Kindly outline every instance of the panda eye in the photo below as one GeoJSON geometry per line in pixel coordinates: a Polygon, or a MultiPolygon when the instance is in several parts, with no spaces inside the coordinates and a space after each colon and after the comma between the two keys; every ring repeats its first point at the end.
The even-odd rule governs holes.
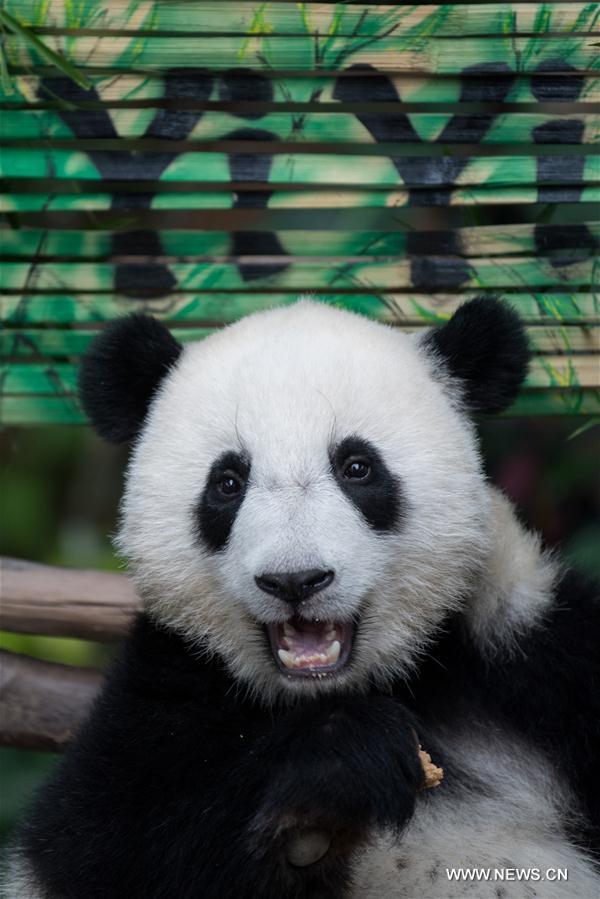
{"type": "Polygon", "coordinates": [[[371,473],[371,465],[364,459],[348,459],[343,468],[343,477],[348,480],[356,480],[363,481],[367,479],[371,473]]]}
{"type": "Polygon", "coordinates": [[[238,495],[242,490],[244,486],[244,483],[241,477],[233,471],[225,471],[221,476],[217,482],[217,487],[222,495],[228,497],[232,497],[238,495]]]}

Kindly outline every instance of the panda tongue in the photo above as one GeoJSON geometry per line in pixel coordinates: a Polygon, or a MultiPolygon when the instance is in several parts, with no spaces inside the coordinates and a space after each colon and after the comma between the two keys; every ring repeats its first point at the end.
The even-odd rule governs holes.
{"type": "Polygon", "coordinates": [[[314,621],[294,617],[286,628],[284,624],[284,632],[287,643],[292,651],[302,655],[325,652],[331,643],[337,636],[335,626],[332,622],[314,621]]]}

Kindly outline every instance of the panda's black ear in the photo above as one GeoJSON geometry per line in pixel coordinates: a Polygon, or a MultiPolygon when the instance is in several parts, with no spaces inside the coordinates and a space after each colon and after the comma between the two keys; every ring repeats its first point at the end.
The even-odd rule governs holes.
{"type": "Polygon", "coordinates": [[[447,323],[428,332],[424,340],[424,346],[442,361],[445,371],[461,382],[463,402],[470,411],[492,413],[507,409],[515,399],[527,373],[530,351],[523,323],[512,308],[497,299],[479,297],[462,305],[447,323]]]}
{"type": "Polygon", "coordinates": [[[93,342],[83,359],[79,377],[79,392],[84,409],[98,433],[107,440],[118,443],[131,440],[139,433],[152,398],[162,379],[180,355],[182,348],[163,324],[154,318],[141,314],[133,314],[111,322],[93,342]]]}

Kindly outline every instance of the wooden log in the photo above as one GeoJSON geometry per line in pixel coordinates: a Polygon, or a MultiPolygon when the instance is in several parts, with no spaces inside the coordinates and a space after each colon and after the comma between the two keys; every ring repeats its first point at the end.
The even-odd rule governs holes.
{"type": "Polygon", "coordinates": [[[102,681],[102,676],[99,671],[36,660],[23,655],[2,651],[0,655],[0,745],[24,749],[63,751],[72,736],[85,717],[102,681]]]}
{"type": "Polygon", "coordinates": [[[116,640],[125,633],[133,617],[140,607],[140,601],[129,578],[125,575],[116,573],[53,567],[10,558],[1,558],[0,563],[1,585],[1,623],[4,630],[26,633],[72,637],[102,641],[116,640]]]}

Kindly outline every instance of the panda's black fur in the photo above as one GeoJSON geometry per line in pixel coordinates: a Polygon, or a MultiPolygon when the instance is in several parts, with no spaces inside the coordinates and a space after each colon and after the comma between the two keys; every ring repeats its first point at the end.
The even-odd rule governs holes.
{"type": "Polygon", "coordinates": [[[318,897],[341,895],[345,866],[343,849],[353,844],[372,821],[402,824],[411,813],[422,774],[416,755],[410,715],[390,697],[327,699],[287,713],[268,710],[237,695],[231,679],[217,661],[202,661],[181,639],[167,634],[141,617],[113,669],[92,716],[50,784],[42,792],[21,835],[24,849],[35,861],[36,872],[52,896],[93,899],[144,897],[191,899],[222,899],[227,896],[318,897]],[[332,864],[296,870],[285,862],[276,834],[283,809],[339,830],[340,855],[332,864]],[[340,765],[337,748],[341,738],[349,764],[340,765]]]}
{"type": "MultiPolygon", "coordinates": [[[[511,733],[544,757],[573,793],[577,813],[564,822],[574,843],[600,858],[600,781],[595,770],[600,753],[600,608],[597,588],[570,571],[557,582],[552,601],[532,627],[515,637],[509,652],[491,653],[473,639],[462,608],[449,612],[413,672],[390,681],[385,689],[331,691],[291,703],[268,702],[240,687],[221,659],[141,614],[112,668],[86,724],[24,818],[13,857],[31,879],[34,899],[263,899],[322,899],[349,896],[353,876],[352,855],[380,825],[401,833],[410,821],[417,803],[434,803],[436,791],[425,791],[416,735],[446,772],[440,791],[485,793],[487,787],[447,754],[438,733],[477,719],[494,731],[511,733]],[[326,857],[305,868],[289,864],[286,847],[295,828],[325,830],[334,837],[326,857]]],[[[493,411],[509,406],[526,372],[528,349],[515,313],[487,300],[464,306],[453,321],[428,337],[429,349],[443,363],[440,377],[461,380],[460,402],[470,409],[493,411]],[[475,351],[465,335],[471,326],[477,338],[475,351]]],[[[138,319],[131,331],[152,336],[152,356],[142,366],[127,354],[127,324],[108,329],[88,358],[82,381],[84,403],[102,433],[111,439],[129,439],[141,430],[149,401],[180,350],[157,326],[138,319]],[[131,377],[139,404],[120,421],[117,397],[131,377]],[[105,367],[117,343],[122,365],[107,375],[105,367]]],[[[376,526],[379,512],[372,508],[363,513],[376,526]]],[[[224,540],[216,532],[212,547],[217,553],[224,540]]],[[[401,503],[392,517],[401,519],[401,503]]]]}

